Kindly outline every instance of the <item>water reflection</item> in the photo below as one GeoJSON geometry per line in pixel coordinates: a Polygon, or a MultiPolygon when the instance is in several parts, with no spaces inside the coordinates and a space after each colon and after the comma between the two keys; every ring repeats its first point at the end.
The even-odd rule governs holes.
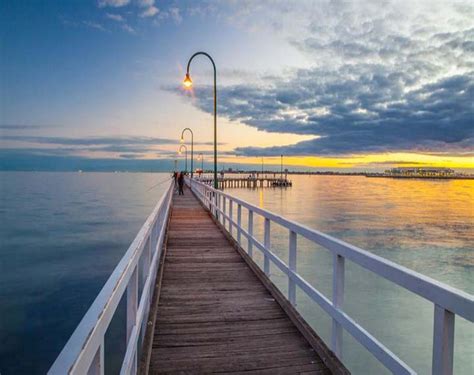
{"type": "MultiPolygon", "coordinates": [[[[474,181],[464,180],[401,180],[338,176],[292,176],[293,188],[227,189],[230,193],[313,228],[323,231],[424,274],[470,293],[474,293],[474,181]]],[[[420,373],[431,373],[433,305],[347,261],[345,310],[406,362],[420,373]]],[[[331,296],[332,256],[328,252],[306,241],[298,239],[298,269],[304,277],[329,297],[331,296]]],[[[461,319],[456,320],[455,373],[470,374],[474,372],[474,327],[461,319]]],[[[354,373],[380,373],[384,371],[370,355],[352,340],[347,338],[344,355],[354,373]]],[[[313,324],[324,339],[328,340],[330,336],[330,320],[300,293],[298,297],[298,308],[313,324]]],[[[287,237],[283,234],[272,238],[272,245],[279,256],[286,260],[287,237]]],[[[286,288],[286,279],[273,272],[273,281],[283,288],[286,288]]],[[[262,236],[262,225],[256,225],[256,232],[262,236]]]]}

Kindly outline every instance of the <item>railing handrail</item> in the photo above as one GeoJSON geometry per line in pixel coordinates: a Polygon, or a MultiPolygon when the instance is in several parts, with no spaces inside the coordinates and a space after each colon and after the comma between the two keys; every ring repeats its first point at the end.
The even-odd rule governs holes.
{"type": "Polygon", "coordinates": [[[284,227],[293,231],[333,252],[336,252],[346,258],[380,276],[386,278],[400,286],[413,292],[432,302],[437,304],[472,322],[474,321],[474,296],[459,289],[455,288],[415,271],[343,241],[319,231],[294,221],[287,219],[282,216],[252,204],[225,192],[217,190],[210,186],[194,180],[193,183],[203,184],[208,189],[213,192],[217,192],[221,195],[262,216],[284,227]],[[408,285],[413,280],[418,280],[421,284],[419,288],[408,285]],[[425,290],[426,285],[435,288],[436,292],[431,293],[425,290]],[[384,272],[373,268],[376,266],[384,266],[384,272]],[[337,246],[337,249],[328,248],[329,244],[337,246]],[[403,280],[403,275],[408,280],[403,280]],[[386,271],[389,275],[384,275],[386,271]]]}
{"type": "MultiPolygon", "coordinates": [[[[130,289],[137,289],[138,284],[138,264],[146,244],[150,243],[150,259],[146,283],[149,287],[155,285],[150,280],[156,276],[156,262],[163,241],[172,194],[173,181],[169,181],[164,193],[143,225],[120,261],[71,336],[48,372],[48,374],[66,374],[75,373],[79,374],[88,373],[91,366],[95,366],[99,369],[103,368],[103,357],[104,335],[123,295],[130,289]],[[129,288],[133,276],[134,288],[129,288]],[[162,228],[157,228],[157,224],[161,224],[162,228]],[[160,231],[153,234],[154,229],[160,231]],[[159,218],[162,222],[158,223],[159,218]]],[[[140,305],[134,307],[135,313],[131,328],[140,329],[144,311],[137,315],[137,309],[147,309],[142,301],[150,297],[145,295],[151,291],[144,285],[140,305]]],[[[127,332],[127,342],[130,342],[131,332],[127,332]]],[[[127,305],[129,305],[134,301],[127,301],[127,305]]],[[[129,316],[126,323],[129,324],[129,316]]]]}
{"type": "Polygon", "coordinates": [[[265,273],[269,272],[269,262],[271,261],[289,277],[289,298],[291,303],[295,305],[295,295],[290,290],[297,285],[315,302],[319,304],[333,319],[333,349],[337,355],[341,356],[342,335],[341,326],[350,333],[389,369],[395,373],[413,373],[415,372],[343,311],[342,304],[344,277],[344,259],[346,258],[377,275],[390,281],[426,299],[435,305],[433,360],[433,373],[452,374],[454,335],[454,314],[461,316],[470,322],[474,322],[474,296],[355,246],[264,209],[196,180],[187,180],[202,202],[206,204],[212,213],[222,219],[224,227],[227,219],[229,226],[229,231],[232,236],[232,226],[236,226],[239,245],[243,234],[249,241],[249,256],[253,246],[262,251],[265,257],[264,262],[265,273]],[[333,291],[333,302],[303,279],[296,271],[296,235],[300,235],[332,252],[334,256],[333,291]],[[290,230],[290,264],[289,266],[270,250],[270,221],[290,230]],[[265,244],[260,243],[253,235],[253,213],[262,216],[265,220],[265,244]],[[249,211],[249,227],[247,232],[241,225],[241,210],[242,206],[249,211]],[[232,216],[232,205],[237,204],[238,212],[237,223],[232,216]],[[226,200],[229,201],[229,213],[226,212],[226,200]]]}

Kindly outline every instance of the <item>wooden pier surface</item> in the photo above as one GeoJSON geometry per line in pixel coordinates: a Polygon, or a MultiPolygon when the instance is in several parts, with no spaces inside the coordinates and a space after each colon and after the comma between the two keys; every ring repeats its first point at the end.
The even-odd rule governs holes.
{"type": "Polygon", "coordinates": [[[220,230],[190,191],[186,189],[184,196],[175,196],[169,227],[164,271],[151,350],[149,374],[178,373],[186,374],[197,373],[324,374],[331,373],[323,362],[265,287],[220,230]]]}

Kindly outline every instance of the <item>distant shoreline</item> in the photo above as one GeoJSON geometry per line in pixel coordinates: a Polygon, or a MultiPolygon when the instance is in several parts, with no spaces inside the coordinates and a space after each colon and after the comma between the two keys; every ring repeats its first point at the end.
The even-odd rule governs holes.
{"type": "Polygon", "coordinates": [[[373,178],[382,178],[403,179],[427,179],[446,180],[474,180],[474,176],[402,176],[386,175],[366,174],[366,177],[373,178]]]}

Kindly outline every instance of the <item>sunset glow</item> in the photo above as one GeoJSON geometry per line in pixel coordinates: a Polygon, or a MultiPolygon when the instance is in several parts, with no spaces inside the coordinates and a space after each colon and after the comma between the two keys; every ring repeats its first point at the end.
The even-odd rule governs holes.
{"type": "Polygon", "coordinates": [[[467,2],[389,2],[383,6],[362,2],[326,2],[314,7],[311,2],[295,2],[288,8],[283,1],[253,6],[251,2],[209,2],[192,4],[165,1],[156,8],[153,1],[140,2],[103,0],[82,3],[46,1],[44,6],[47,12],[39,11],[36,2],[10,2],[1,15],[4,34],[2,52],[7,58],[0,63],[2,74],[0,136],[0,162],[7,169],[50,169],[57,163],[74,170],[77,160],[95,161],[100,164],[113,160],[120,170],[142,169],[143,161],[156,160],[155,170],[173,169],[180,128],[193,128],[195,150],[204,154],[204,167],[210,167],[213,141],[213,69],[202,55],[192,62],[192,79],[186,68],[187,59],[202,48],[213,57],[217,70],[217,118],[218,164],[251,167],[264,157],[267,165],[279,165],[279,155],[284,154],[285,165],[304,168],[381,170],[393,166],[432,166],[473,170],[474,148],[472,90],[474,86],[470,45],[473,13],[467,2]]]}

